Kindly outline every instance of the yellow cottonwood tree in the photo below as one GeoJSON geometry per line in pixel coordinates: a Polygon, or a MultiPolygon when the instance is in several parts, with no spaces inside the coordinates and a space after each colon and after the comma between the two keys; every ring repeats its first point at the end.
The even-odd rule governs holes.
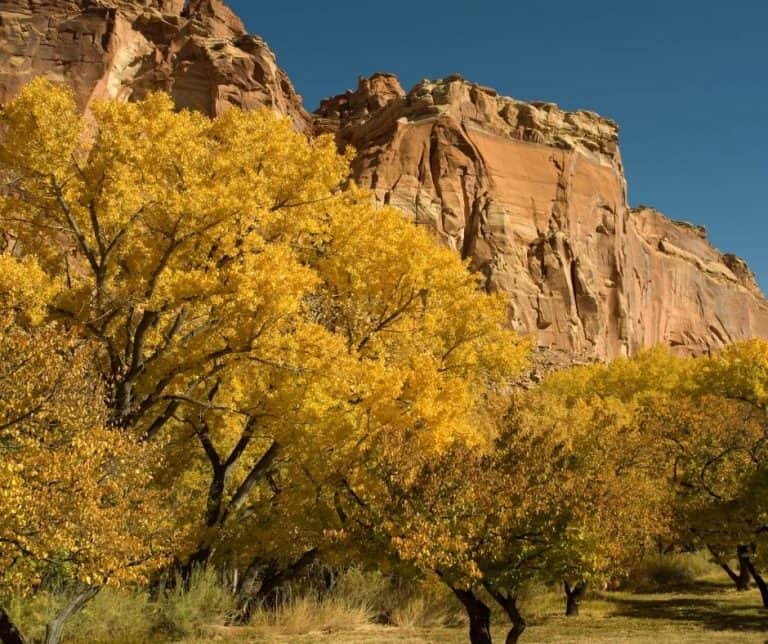
{"type": "Polygon", "coordinates": [[[79,117],[69,90],[38,79],[3,109],[0,166],[6,189],[0,210],[0,223],[22,253],[33,253],[46,275],[61,286],[46,304],[54,320],[97,345],[97,363],[106,386],[110,421],[131,436],[163,443],[165,458],[155,473],[158,483],[174,491],[173,513],[180,530],[178,557],[189,566],[216,559],[244,570],[275,568],[274,583],[309,559],[330,531],[341,535],[345,520],[363,497],[375,500],[387,490],[374,462],[407,475],[412,452],[438,453],[456,441],[483,442],[486,403],[508,386],[523,362],[528,346],[506,329],[506,307],[501,298],[485,295],[460,261],[392,209],[376,209],[370,194],[347,185],[350,156],[338,155],[330,137],[309,141],[268,111],[231,111],[213,120],[194,112],[176,112],[169,98],[157,93],[136,104],[108,102],[95,106],[90,120],[79,117]]]}
{"type": "Polygon", "coordinates": [[[214,121],[193,112],[176,113],[168,96],[156,94],[137,104],[108,102],[95,106],[91,123],[80,117],[69,90],[37,79],[2,110],[4,133],[0,157],[7,188],[0,217],[22,252],[34,252],[44,272],[63,286],[49,304],[57,320],[99,345],[99,367],[107,388],[111,423],[143,439],[154,439],[167,429],[169,467],[161,473],[179,494],[180,524],[186,528],[187,554],[193,563],[207,560],[217,534],[241,507],[281,448],[301,426],[295,420],[295,400],[305,386],[306,375],[334,343],[329,333],[303,315],[304,301],[319,279],[299,258],[306,240],[316,232],[316,208],[333,207],[334,193],[346,175],[347,163],[328,138],[310,144],[285,122],[265,112],[232,112],[214,121]],[[188,449],[192,440],[201,450],[188,449]]]}

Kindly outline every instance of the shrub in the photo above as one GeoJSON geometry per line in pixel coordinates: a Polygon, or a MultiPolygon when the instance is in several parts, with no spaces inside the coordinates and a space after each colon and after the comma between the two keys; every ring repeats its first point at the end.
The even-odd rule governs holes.
{"type": "Polygon", "coordinates": [[[152,637],[153,626],[148,592],[125,589],[117,589],[106,587],[79,613],[73,617],[66,630],[72,634],[71,638],[90,643],[129,644],[138,644],[150,641],[152,637]]]}
{"type": "Polygon", "coordinates": [[[719,572],[716,566],[712,564],[704,553],[676,553],[672,554],[650,556],[641,560],[636,567],[632,570],[623,584],[622,588],[639,592],[656,592],[668,590],[683,589],[691,586],[698,580],[719,572]]]}
{"type": "Polygon", "coordinates": [[[209,628],[225,624],[233,613],[235,608],[234,596],[220,582],[215,571],[211,569],[199,569],[194,571],[186,590],[181,579],[177,579],[173,588],[164,592],[153,607],[153,631],[173,639],[181,639],[194,636],[198,637],[206,634],[209,628]]]}
{"type": "Polygon", "coordinates": [[[65,600],[63,594],[45,590],[31,596],[13,595],[7,600],[7,608],[14,623],[20,625],[28,638],[33,641],[42,641],[46,630],[46,624],[50,622],[63,607],[65,600]]]}

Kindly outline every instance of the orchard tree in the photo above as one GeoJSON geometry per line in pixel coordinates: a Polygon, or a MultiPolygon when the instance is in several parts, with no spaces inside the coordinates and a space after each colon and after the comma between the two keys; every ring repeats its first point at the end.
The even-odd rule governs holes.
{"type": "MultiPolygon", "coordinates": [[[[89,343],[72,336],[55,323],[45,322],[45,302],[55,288],[34,262],[0,253],[0,477],[0,582],[5,590],[34,591],[46,571],[58,570],[77,590],[71,603],[49,624],[45,642],[52,643],[60,641],[66,619],[93,597],[104,584],[141,580],[167,560],[170,533],[159,516],[160,495],[144,489],[152,483],[149,463],[159,457],[156,451],[109,427],[102,386],[93,368],[93,355],[89,343]]],[[[0,607],[0,640],[19,643],[24,639],[5,611],[0,607]]]]}
{"type": "Polygon", "coordinates": [[[511,428],[518,428],[502,442],[501,451],[507,462],[525,463],[526,450],[519,455],[516,436],[533,436],[544,445],[558,436],[561,443],[551,444],[551,460],[561,463],[559,470],[547,475],[556,477],[561,485],[553,493],[562,531],[554,534],[555,544],[547,555],[544,581],[562,582],[566,595],[566,616],[578,615],[579,604],[588,584],[608,582],[623,577],[655,540],[666,536],[672,528],[671,490],[665,479],[665,448],[643,423],[645,411],[676,396],[689,385],[690,361],[672,356],[665,348],[644,351],[634,358],[567,369],[548,376],[541,385],[519,396],[511,428]]]}
{"type": "Polygon", "coordinates": [[[764,417],[744,402],[710,395],[680,397],[663,405],[658,405],[646,419],[646,424],[666,447],[669,461],[669,475],[675,494],[673,506],[681,542],[707,548],[741,590],[748,588],[754,548],[765,525],[765,505],[760,498],[758,480],[768,461],[768,448],[764,417]],[[740,567],[738,574],[731,570],[727,560],[733,555],[737,555],[740,567]]]}
{"type": "Polygon", "coordinates": [[[696,359],[691,376],[693,387],[688,393],[654,409],[646,422],[668,446],[670,477],[676,490],[678,522],[683,539],[687,538],[700,547],[706,546],[741,591],[747,589],[751,576],[760,590],[764,605],[768,607],[768,587],[761,573],[766,558],[764,536],[768,522],[768,508],[765,501],[768,434],[768,420],[766,406],[768,386],[768,342],[753,340],[728,346],[713,356],[696,359]],[[740,569],[734,573],[727,561],[735,555],[740,569]]]}
{"type": "Polygon", "coordinates": [[[471,642],[490,642],[490,610],[483,599],[483,590],[499,604],[513,623],[506,640],[516,643],[527,626],[518,601],[526,586],[535,580],[564,583],[569,592],[568,613],[575,614],[585,583],[620,577],[668,523],[669,496],[658,478],[663,470],[656,445],[640,425],[638,411],[654,403],[645,388],[651,383],[671,389],[679,378],[673,373],[675,365],[684,368],[664,352],[649,352],[636,360],[573,369],[550,377],[539,387],[513,397],[508,408],[499,404],[486,406],[486,426],[498,437],[490,450],[459,443],[435,459],[403,454],[398,461],[409,463],[407,476],[395,467],[385,471],[389,494],[367,504],[367,528],[375,535],[374,541],[419,568],[437,573],[463,604],[469,616],[471,642]]]}

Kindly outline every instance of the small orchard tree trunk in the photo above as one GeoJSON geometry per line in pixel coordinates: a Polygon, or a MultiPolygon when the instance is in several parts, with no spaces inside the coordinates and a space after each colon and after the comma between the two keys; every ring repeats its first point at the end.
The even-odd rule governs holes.
{"type": "Polygon", "coordinates": [[[583,599],[586,589],[586,585],[582,580],[572,586],[566,581],[564,581],[564,589],[566,596],[566,608],[565,615],[569,617],[579,616],[581,600],[583,599]]]}
{"type": "Polygon", "coordinates": [[[507,634],[506,640],[506,644],[518,644],[519,641],[527,627],[527,623],[519,611],[516,597],[510,602],[506,611],[512,623],[512,627],[507,634]]]}
{"type": "Polygon", "coordinates": [[[280,586],[299,575],[311,564],[316,560],[319,551],[316,547],[300,555],[296,561],[280,569],[274,562],[265,565],[261,559],[255,558],[243,575],[238,592],[238,608],[237,615],[233,621],[238,624],[245,624],[250,621],[254,608],[276,599],[276,592],[280,586]],[[262,579],[258,590],[253,590],[260,575],[262,579]]]}
{"type": "Polygon", "coordinates": [[[499,591],[489,584],[484,585],[488,592],[503,609],[512,623],[512,627],[507,634],[506,639],[506,644],[517,644],[522,636],[527,627],[527,623],[519,609],[518,602],[518,596],[515,594],[511,594],[499,591]]]}
{"type": "Polygon", "coordinates": [[[745,591],[749,589],[750,583],[750,573],[747,565],[745,561],[749,556],[749,551],[748,546],[740,545],[737,548],[737,554],[739,565],[738,573],[734,571],[726,560],[722,557],[720,552],[709,544],[707,546],[714,560],[725,572],[735,585],[738,591],[745,591]]]}
{"type": "MultiPolygon", "coordinates": [[[[177,565],[177,573],[181,580],[184,590],[189,591],[192,576],[195,571],[206,567],[211,557],[212,553],[211,548],[206,545],[200,545],[196,551],[192,553],[185,563],[177,565]]],[[[169,579],[171,585],[175,585],[176,579],[169,579]]]]}
{"type": "Polygon", "coordinates": [[[490,628],[490,621],[491,613],[489,607],[470,590],[450,588],[465,608],[469,619],[469,636],[471,644],[492,644],[492,640],[490,628]]]}
{"type": "Polygon", "coordinates": [[[768,609],[768,586],[762,576],[755,571],[752,576],[759,590],[761,595],[763,609],[764,608],[768,609]]]}
{"type": "Polygon", "coordinates": [[[739,574],[734,581],[738,591],[749,591],[751,574],[750,575],[749,564],[750,555],[748,546],[744,545],[739,545],[737,548],[737,555],[739,566],[739,574]]]}
{"type": "Polygon", "coordinates": [[[768,585],[762,576],[757,570],[749,554],[748,553],[744,560],[745,565],[746,565],[760,592],[762,601],[763,608],[768,608],[768,585]]]}
{"type": "Polygon", "coordinates": [[[4,607],[0,606],[0,641],[3,644],[26,644],[25,638],[11,619],[4,607]]]}
{"type": "MultiPolygon", "coordinates": [[[[737,590],[744,590],[740,587],[741,579],[741,574],[737,574],[731,567],[728,562],[719,558],[716,558],[716,562],[723,570],[728,576],[731,580],[736,586],[737,590]]],[[[741,570],[746,571],[747,577],[747,584],[749,580],[749,574],[748,570],[744,567],[742,567],[741,570]]]]}
{"type": "Polygon", "coordinates": [[[263,572],[265,564],[259,557],[253,559],[250,564],[241,577],[237,590],[237,604],[238,608],[237,613],[232,619],[233,623],[243,625],[249,622],[258,601],[255,596],[255,588],[258,578],[263,572]]]}
{"type": "Polygon", "coordinates": [[[97,595],[100,590],[100,586],[90,586],[73,598],[46,627],[46,631],[45,644],[61,644],[64,628],[67,621],[70,617],[78,612],[90,601],[97,595]]]}

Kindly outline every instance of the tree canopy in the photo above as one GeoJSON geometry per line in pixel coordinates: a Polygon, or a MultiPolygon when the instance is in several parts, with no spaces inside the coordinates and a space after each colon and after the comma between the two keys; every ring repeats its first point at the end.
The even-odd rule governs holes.
{"type": "MultiPolygon", "coordinates": [[[[0,327],[0,582],[31,593],[52,568],[78,586],[84,602],[104,584],[158,583],[158,570],[186,581],[196,565],[236,570],[242,616],[319,557],[330,563],[355,561],[440,577],[468,611],[472,642],[490,642],[490,599],[498,602],[513,624],[507,642],[516,642],[526,627],[518,598],[535,581],[564,584],[572,614],[586,585],[606,584],[624,577],[633,563],[660,542],[679,548],[706,547],[720,561],[736,551],[768,600],[760,570],[764,565],[768,343],[755,339],[700,358],[683,358],[659,347],[607,364],[583,365],[548,374],[538,386],[524,380],[531,342],[510,330],[506,299],[488,292],[458,257],[394,208],[382,207],[349,180],[352,151],[340,155],[327,135],[309,140],[272,112],[231,110],[213,119],[174,107],[170,97],[157,92],[136,103],[104,101],[82,116],[69,89],[38,78],[0,111],[0,327]]],[[[60,639],[62,619],[51,628],[49,641],[60,639]]],[[[0,634],[8,617],[0,610],[0,634]]]]}

